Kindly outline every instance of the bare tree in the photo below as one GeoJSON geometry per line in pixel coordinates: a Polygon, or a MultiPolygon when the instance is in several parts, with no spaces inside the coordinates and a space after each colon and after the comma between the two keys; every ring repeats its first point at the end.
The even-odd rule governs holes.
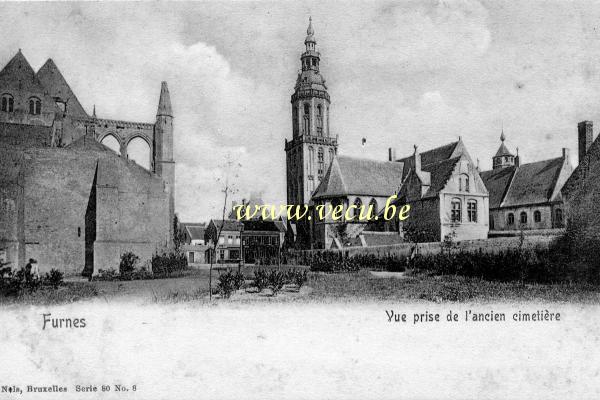
{"type": "Polygon", "coordinates": [[[222,212],[219,225],[215,224],[215,229],[216,235],[212,238],[213,240],[210,258],[209,281],[209,297],[212,301],[212,275],[213,265],[219,243],[219,239],[223,230],[226,218],[229,198],[237,192],[237,189],[235,183],[239,175],[240,163],[232,159],[230,153],[221,167],[222,176],[216,178],[217,184],[220,185],[223,196],[223,203],[222,212]]]}

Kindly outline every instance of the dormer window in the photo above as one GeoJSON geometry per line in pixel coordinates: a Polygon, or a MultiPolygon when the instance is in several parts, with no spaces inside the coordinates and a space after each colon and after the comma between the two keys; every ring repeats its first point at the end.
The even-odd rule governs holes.
{"type": "Polygon", "coordinates": [[[459,178],[459,191],[463,191],[468,192],[470,191],[469,178],[470,177],[466,174],[461,174],[459,178]]]}
{"type": "Polygon", "coordinates": [[[33,97],[29,99],[29,113],[33,115],[40,115],[41,113],[41,100],[37,98],[33,97]]]}
{"type": "Polygon", "coordinates": [[[8,94],[3,94],[1,100],[1,111],[6,112],[13,112],[14,110],[14,99],[12,95],[8,94]]]}

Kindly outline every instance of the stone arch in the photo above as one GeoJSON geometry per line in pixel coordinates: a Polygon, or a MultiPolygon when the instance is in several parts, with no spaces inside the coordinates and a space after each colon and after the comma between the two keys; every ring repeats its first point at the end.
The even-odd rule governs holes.
{"type": "Polygon", "coordinates": [[[128,158],[134,160],[137,164],[150,171],[152,171],[153,163],[153,151],[152,142],[144,135],[136,134],[126,138],[125,147],[128,158]]]}
{"type": "Polygon", "coordinates": [[[115,134],[111,132],[104,135],[99,138],[99,142],[114,151],[118,154],[122,153],[123,147],[122,142],[119,137],[115,134]]]}

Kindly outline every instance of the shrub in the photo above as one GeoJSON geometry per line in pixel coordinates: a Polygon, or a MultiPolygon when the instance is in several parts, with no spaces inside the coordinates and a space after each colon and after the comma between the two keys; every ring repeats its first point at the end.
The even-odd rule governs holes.
{"type": "Polygon", "coordinates": [[[229,270],[225,273],[219,275],[218,279],[217,290],[220,295],[224,298],[229,298],[235,289],[235,277],[229,270]]]}
{"type": "Polygon", "coordinates": [[[273,296],[276,296],[278,292],[282,289],[285,283],[285,278],[284,273],[281,272],[277,270],[271,270],[269,274],[268,279],[269,285],[272,291],[273,296]]]}
{"type": "Polygon", "coordinates": [[[114,269],[104,270],[103,269],[99,269],[97,274],[94,278],[95,280],[106,281],[110,281],[117,280],[119,277],[117,273],[114,269]]]}
{"type": "Polygon", "coordinates": [[[155,254],[152,258],[151,263],[152,267],[152,271],[154,275],[161,276],[169,275],[174,272],[186,270],[188,267],[187,259],[183,253],[176,253],[172,252],[170,253],[155,254]]]}
{"type": "Polygon", "coordinates": [[[260,293],[264,288],[265,288],[269,286],[269,276],[268,274],[265,270],[259,269],[254,272],[254,284],[260,293]]]}
{"type": "Polygon", "coordinates": [[[140,258],[132,252],[126,252],[121,255],[121,259],[119,267],[119,272],[121,277],[126,280],[130,279],[132,273],[134,272],[136,263],[140,258]]]}
{"type": "Polygon", "coordinates": [[[234,275],[234,286],[235,290],[238,290],[242,288],[245,282],[245,278],[244,274],[238,271],[234,275]]]}
{"type": "Polygon", "coordinates": [[[298,270],[294,270],[294,282],[297,286],[299,291],[303,285],[307,282],[308,278],[308,271],[304,270],[305,271],[298,270]]]}
{"type": "Polygon", "coordinates": [[[56,269],[51,269],[50,273],[46,273],[45,277],[43,279],[44,284],[47,285],[51,286],[55,289],[56,289],[63,283],[63,279],[64,277],[63,273],[56,269]]]}

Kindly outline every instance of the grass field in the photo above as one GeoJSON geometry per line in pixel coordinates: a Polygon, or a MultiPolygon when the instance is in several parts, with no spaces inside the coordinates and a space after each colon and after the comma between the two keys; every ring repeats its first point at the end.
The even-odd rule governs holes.
{"type": "MultiPolygon", "coordinates": [[[[414,275],[409,272],[403,275],[380,277],[375,276],[368,271],[361,271],[356,273],[334,274],[310,273],[308,282],[300,291],[292,285],[288,286],[276,297],[271,297],[268,289],[261,293],[256,293],[254,288],[243,290],[227,300],[214,296],[213,302],[238,302],[249,303],[257,301],[284,302],[340,302],[385,301],[466,302],[516,302],[539,301],[591,303],[600,303],[600,290],[594,287],[579,285],[562,285],[522,284],[518,282],[503,283],[451,275],[443,276],[414,275]]],[[[131,301],[145,303],[195,302],[208,303],[208,288],[209,272],[205,270],[189,270],[182,277],[139,281],[123,281],[67,282],[57,290],[47,288],[31,294],[26,293],[17,298],[0,298],[0,304],[59,304],[98,299],[108,302],[119,301],[131,301]]],[[[252,276],[253,266],[242,270],[246,276],[252,276]]],[[[213,288],[219,272],[213,271],[213,288]]]]}

